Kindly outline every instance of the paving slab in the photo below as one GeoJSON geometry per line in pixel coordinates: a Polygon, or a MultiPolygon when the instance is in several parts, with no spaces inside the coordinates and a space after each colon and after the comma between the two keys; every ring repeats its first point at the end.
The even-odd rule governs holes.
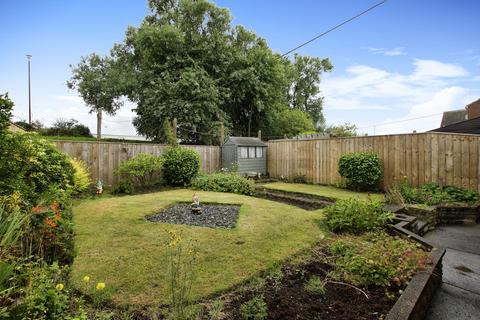
{"type": "Polygon", "coordinates": [[[432,302],[432,306],[427,314],[426,320],[476,320],[480,319],[480,295],[475,294],[457,287],[444,283],[443,283],[436,293],[432,302]]]}
{"type": "Polygon", "coordinates": [[[442,285],[436,293],[427,314],[426,320],[461,320],[480,319],[480,224],[468,224],[464,225],[453,225],[437,227],[436,229],[426,234],[424,238],[435,246],[447,248],[446,252],[443,259],[443,272],[442,285]]]}

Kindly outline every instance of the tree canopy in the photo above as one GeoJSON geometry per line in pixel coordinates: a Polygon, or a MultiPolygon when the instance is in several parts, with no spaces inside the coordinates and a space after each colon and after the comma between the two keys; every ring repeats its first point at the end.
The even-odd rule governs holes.
{"type": "Polygon", "coordinates": [[[113,114],[120,106],[120,97],[125,96],[136,104],[134,124],[139,134],[164,143],[167,139],[164,128],[164,121],[177,120],[177,137],[184,143],[200,143],[209,144],[218,142],[219,129],[223,124],[228,134],[250,136],[261,130],[266,135],[278,134],[279,121],[287,116],[298,119],[298,113],[287,113],[288,109],[297,109],[306,115],[303,120],[307,119],[316,125],[323,123],[322,102],[319,86],[321,72],[330,71],[332,67],[328,59],[296,56],[293,62],[272,51],[264,40],[242,26],[232,26],[229,11],[205,0],[149,0],[150,14],[146,16],[139,27],[129,27],[123,42],[114,45],[109,56],[102,58],[95,54],[82,59],[78,65],[73,67],[73,75],[69,85],[77,89],[91,110],[99,108],[113,114]]]}

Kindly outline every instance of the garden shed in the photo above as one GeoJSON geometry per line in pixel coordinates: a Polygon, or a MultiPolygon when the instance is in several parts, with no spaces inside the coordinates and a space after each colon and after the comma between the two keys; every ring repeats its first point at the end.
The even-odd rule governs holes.
{"type": "Polygon", "coordinates": [[[242,174],[251,175],[257,175],[261,174],[264,175],[267,173],[266,164],[266,150],[267,144],[262,141],[258,138],[250,137],[228,137],[222,148],[222,167],[229,170],[235,169],[234,167],[238,164],[238,172],[242,174]]]}

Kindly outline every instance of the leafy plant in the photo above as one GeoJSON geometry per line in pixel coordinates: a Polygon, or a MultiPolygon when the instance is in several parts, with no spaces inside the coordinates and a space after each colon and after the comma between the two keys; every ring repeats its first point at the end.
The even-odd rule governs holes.
{"type": "Polygon", "coordinates": [[[365,286],[375,285],[376,286],[382,286],[393,285],[400,286],[404,285],[409,281],[416,271],[424,267],[427,260],[428,254],[411,241],[391,236],[383,232],[370,232],[359,236],[344,236],[329,245],[328,249],[333,259],[335,269],[330,275],[331,277],[343,280],[354,285],[365,286]]]}
{"type": "Polygon", "coordinates": [[[200,168],[200,159],[198,154],[193,150],[181,147],[169,147],[163,155],[163,175],[168,184],[173,185],[180,185],[187,186],[197,175],[200,168]]]}
{"type": "Polygon", "coordinates": [[[256,296],[247,302],[241,305],[240,310],[242,319],[247,320],[262,320],[267,318],[267,304],[265,303],[263,295],[258,295],[260,296],[256,296]]]}
{"type": "Polygon", "coordinates": [[[86,191],[92,183],[87,167],[83,161],[77,159],[71,158],[70,162],[74,170],[73,181],[73,186],[72,188],[74,193],[79,194],[86,191]]]}
{"type": "Polygon", "coordinates": [[[418,188],[412,187],[405,181],[395,185],[391,189],[399,193],[405,203],[417,204],[436,205],[444,203],[453,203],[457,202],[462,203],[474,203],[479,201],[480,197],[478,193],[474,191],[454,186],[443,186],[433,183],[427,183],[418,188]]]}
{"type": "Polygon", "coordinates": [[[339,158],[338,171],[341,177],[345,178],[348,187],[357,190],[374,190],[382,178],[382,170],[379,156],[374,153],[366,152],[360,152],[356,153],[350,153],[344,154],[339,158]]]}
{"type": "Polygon", "coordinates": [[[131,194],[134,192],[134,188],[133,183],[129,180],[123,180],[118,182],[113,186],[112,191],[113,194],[131,194]]]}
{"type": "Polygon", "coordinates": [[[312,276],[305,285],[304,287],[305,291],[311,294],[316,295],[322,296],[325,295],[326,291],[325,287],[325,283],[320,277],[316,276],[312,276]]]}
{"type": "Polygon", "coordinates": [[[200,175],[193,179],[191,185],[193,189],[209,191],[222,192],[228,192],[240,194],[251,195],[255,194],[255,189],[254,182],[250,179],[248,179],[235,173],[215,173],[213,174],[208,174],[200,175]]]}
{"type": "Polygon", "coordinates": [[[380,228],[384,226],[393,219],[393,214],[385,209],[383,201],[369,196],[367,199],[354,198],[350,198],[343,200],[338,200],[334,205],[330,206],[325,209],[326,215],[326,223],[329,229],[334,232],[339,233],[343,232],[356,234],[380,228]]]}
{"type": "Polygon", "coordinates": [[[221,300],[215,300],[211,305],[210,310],[209,308],[208,314],[211,320],[221,320],[224,315],[223,309],[224,307],[224,302],[221,300]]]}
{"type": "Polygon", "coordinates": [[[162,157],[155,156],[151,154],[141,153],[128,160],[122,162],[120,166],[117,171],[117,174],[124,176],[128,180],[135,186],[144,187],[148,186],[156,182],[160,181],[162,169],[163,161],[162,157]]]}

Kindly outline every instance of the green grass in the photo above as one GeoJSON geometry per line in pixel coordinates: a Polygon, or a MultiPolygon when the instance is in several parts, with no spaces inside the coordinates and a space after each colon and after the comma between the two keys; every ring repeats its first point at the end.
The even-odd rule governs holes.
{"type": "Polygon", "coordinates": [[[365,198],[369,195],[376,197],[383,198],[383,194],[375,193],[356,192],[331,186],[318,185],[308,184],[286,183],[280,182],[276,182],[272,183],[268,183],[263,185],[265,188],[277,190],[286,191],[309,194],[327,197],[336,199],[340,200],[352,197],[356,197],[365,198]]]}
{"type": "Polygon", "coordinates": [[[196,277],[193,287],[193,295],[195,299],[223,291],[253,276],[277,262],[285,259],[309,247],[319,240],[323,233],[316,220],[323,218],[322,211],[307,211],[294,207],[262,199],[225,193],[197,192],[201,201],[242,204],[236,229],[218,229],[147,222],[143,216],[157,212],[162,208],[178,201],[190,201],[193,191],[182,189],[148,194],[89,200],[83,201],[74,208],[74,216],[78,254],[72,267],[72,278],[74,285],[81,289],[83,276],[89,275],[93,282],[102,281],[112,288],[114,302],[123,305],[127,304],[148,305],[169,302],[166,293],[166,246],[169,230],[174,230],[182,234],[182,239],[196,241],[199,252],[195,269],[196,277]]]}

